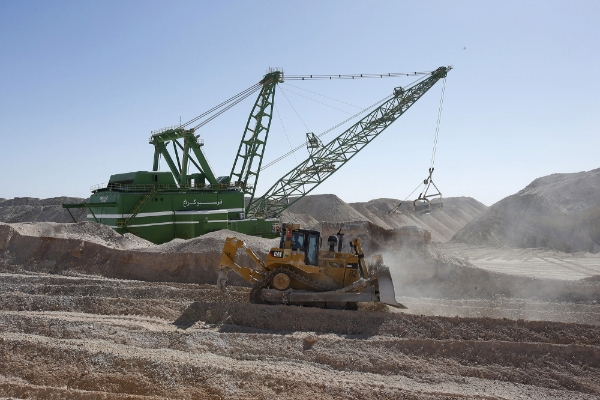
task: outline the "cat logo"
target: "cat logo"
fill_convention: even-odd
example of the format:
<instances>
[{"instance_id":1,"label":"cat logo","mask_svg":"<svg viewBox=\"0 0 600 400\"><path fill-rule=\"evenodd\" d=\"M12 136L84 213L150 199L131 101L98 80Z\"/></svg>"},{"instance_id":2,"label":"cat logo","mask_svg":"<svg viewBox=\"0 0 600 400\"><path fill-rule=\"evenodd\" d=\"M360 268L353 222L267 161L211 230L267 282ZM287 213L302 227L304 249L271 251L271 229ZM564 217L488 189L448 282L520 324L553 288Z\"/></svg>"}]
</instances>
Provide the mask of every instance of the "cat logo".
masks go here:
<instances>
[{"instance_id":1,"label":"cat logo","mask_svg":"<svg viewBox=\"0 0 600 400\"><path fill-rule=\"evenodd\" d=\"M273 251L275 250L271 251L271 255L276 258L283 258L283 251Z\"/></svg>"}]
</instances>

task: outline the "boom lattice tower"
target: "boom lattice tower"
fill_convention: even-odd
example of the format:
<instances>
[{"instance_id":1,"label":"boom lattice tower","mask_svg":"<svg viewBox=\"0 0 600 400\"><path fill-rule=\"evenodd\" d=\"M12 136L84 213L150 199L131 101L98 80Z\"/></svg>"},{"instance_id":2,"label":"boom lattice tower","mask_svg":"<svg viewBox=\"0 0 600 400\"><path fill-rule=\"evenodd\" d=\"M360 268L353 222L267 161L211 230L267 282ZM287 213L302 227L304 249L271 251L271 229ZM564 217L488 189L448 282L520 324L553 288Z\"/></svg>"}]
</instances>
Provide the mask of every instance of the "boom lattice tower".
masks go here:
<instances>
[{"instance_id":1,"label":"boom lattice tower","mask_svg":"<svg viewBox=\"0 0 600 400\"><path fill-rule=\"evenodd\" d=\"M246 209L246 216L251 217L272 217L277 216L292 204L309 193L346 163L404 113L438 81L446 76L451 67L440 67L431 73L428 78L406 89L399 87L395 89L392 97L330 142L311 154L308 158L286 174L280 179L261 197L251 202Z\"/></svg>"}]
</instances>

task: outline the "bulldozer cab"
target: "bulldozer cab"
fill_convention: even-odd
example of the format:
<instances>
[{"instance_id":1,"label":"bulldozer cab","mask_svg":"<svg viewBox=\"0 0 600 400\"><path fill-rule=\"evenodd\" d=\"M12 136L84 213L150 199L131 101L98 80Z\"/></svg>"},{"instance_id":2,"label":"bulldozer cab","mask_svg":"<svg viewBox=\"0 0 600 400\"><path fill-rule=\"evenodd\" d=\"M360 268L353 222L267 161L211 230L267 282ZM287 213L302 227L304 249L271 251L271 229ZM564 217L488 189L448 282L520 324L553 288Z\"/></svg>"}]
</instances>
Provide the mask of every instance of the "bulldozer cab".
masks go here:
<instances>
[{"instance_id":1,"label":"bulldozer cab","mask_svg":"<svg viewBox=\"0 0 600 400\"><path fill-rule=\"evenodd\" d=\"M320 232L311 230L297 229L293 229L294 227L285 228L287 229L282 230L280 245L282 249L290 248L294 251L304 252L305 258L305 265L318 265L318 252L320 245Z\"/></svg>"}]
</instances>

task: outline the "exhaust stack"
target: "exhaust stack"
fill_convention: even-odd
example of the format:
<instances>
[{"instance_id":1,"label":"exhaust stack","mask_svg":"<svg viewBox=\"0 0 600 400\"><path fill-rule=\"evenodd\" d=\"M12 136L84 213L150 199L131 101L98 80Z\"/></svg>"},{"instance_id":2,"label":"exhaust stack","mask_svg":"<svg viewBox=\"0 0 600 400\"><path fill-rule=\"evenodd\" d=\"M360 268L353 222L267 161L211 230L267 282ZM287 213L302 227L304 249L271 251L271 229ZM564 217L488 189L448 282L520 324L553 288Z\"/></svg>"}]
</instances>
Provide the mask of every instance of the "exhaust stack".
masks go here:
<instances>
[{"instance_id":1,"label":"exhaust stack","mask_svg":"<svg viewBox=\"0 0 600 400\"><path fill-rule=\"evenodd\" d=\"M336 235L338 238L338 252L340 252L341 253L343 245L343 238L344 234L342 233L341 232L341 227L340 229Z\"/></svg>"}]
</instances>

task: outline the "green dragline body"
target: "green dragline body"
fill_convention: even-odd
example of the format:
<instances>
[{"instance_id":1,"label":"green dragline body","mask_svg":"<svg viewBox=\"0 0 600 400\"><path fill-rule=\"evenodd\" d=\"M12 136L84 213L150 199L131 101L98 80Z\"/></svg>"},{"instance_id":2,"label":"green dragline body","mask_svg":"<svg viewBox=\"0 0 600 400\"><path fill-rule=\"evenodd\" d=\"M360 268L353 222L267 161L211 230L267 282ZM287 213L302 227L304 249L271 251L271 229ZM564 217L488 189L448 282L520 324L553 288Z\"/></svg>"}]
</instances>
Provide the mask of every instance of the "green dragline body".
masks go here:
<instances>
[{"instance_id":1,"label":"green dragline body","mask_svg":"<svg viewBox=\"0 0 600 400\"><path fill-rule=\"evenodd\" d=\"M189 239L206 233L223 229L228 229L251 235L274 237L279 234L279 222L278 218L245 219L244 194L237 189L224 184L222 188L212 187L178 187L175 183L173 176L170 172L139 171L111 176L110 182L104 187L94 188L89 202L84 205L88 210L87 219L107 225L121 233L131 232L154 243L164 243L176 238Z\"/></svg>"},{"instance_id":2,"label":"green dragline body","mask_svg":"<svg viewBox=\"0 0 600 400\"><path fill-rule=\"evenodd\" d=\"M108 183L94 187L89 201L81 204L63 204L64 209L87 208L87 220L104 224L123 234L129 232L158 244L167 242L175 238L190 239L216 230L227 229L255 236L276 237L280 234L279 216L282 211L314 189L369 143L399 117L440 79L445 78L451 67L440 67L420 82L406 88L396 88L388 99L329 143L312 150L309 158L287 173L261 197L255 198L255 192L272 118L276 85L283 82L283 71L271 70L260 82L205 113L183 125L164 129L151 133L150 142L155 148L153 170L112 175ZM212 170L202 150L203 142L195 133L197 129L256 91L259 93L247 122L230 175L217 177ZM166 163L171 171L160 172L159 165L161 157ZM187 126L212 113L215 113L193 128ZM199 172L190 173L191 163Z\"/></svg>"}]
</instances>

